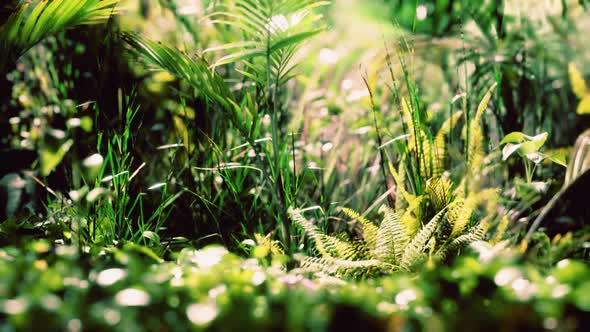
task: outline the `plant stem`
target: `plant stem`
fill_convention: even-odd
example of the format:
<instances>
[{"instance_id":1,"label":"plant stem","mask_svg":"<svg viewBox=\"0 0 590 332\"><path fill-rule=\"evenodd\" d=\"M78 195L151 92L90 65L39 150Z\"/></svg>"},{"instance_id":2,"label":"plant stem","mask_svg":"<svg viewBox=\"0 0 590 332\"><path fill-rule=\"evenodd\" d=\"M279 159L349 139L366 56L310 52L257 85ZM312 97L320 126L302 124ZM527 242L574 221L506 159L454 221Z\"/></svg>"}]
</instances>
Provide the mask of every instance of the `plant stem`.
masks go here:
<instances>
[{"instance_id":1,"label":"plant stem","mask_svg":"<svg viewBox=\"0 0 590 332\"><path fill-rule=\"evenodd\" d=\"M274 90L272 87L271 80L271 31L267 28L266 56L267 100L267 105L269 108L272 104L271 117L271 132L273 156L272 169L273 178L271 182L274 186L273 191L278 193L278 199L274 195L275 205L275 214L281 224L283 243L287 253L291 253L291 243L288 220L286 213L286 209L284 205L286 202L284 189L282 186L282 180L279 156L280 151L279 142L279 133L278 104L276 98L277 96L276 91L278 87L278 72L276 75ZM272 1L269 15L272 19Z\"/></svg>"}]
</instances>

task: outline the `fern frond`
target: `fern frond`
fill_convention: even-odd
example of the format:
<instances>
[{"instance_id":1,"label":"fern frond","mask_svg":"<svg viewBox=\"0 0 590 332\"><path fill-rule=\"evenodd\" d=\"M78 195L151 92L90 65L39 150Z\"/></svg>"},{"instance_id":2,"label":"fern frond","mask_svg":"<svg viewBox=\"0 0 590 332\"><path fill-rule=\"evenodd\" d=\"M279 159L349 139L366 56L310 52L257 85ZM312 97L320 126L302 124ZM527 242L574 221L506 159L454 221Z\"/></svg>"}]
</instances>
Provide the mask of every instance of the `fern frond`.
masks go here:
<instances>
[{"instance_id":1,"label":"fern frond","mask_svg":"<svg viewBox=\"0 0 590 332\"><path fill-rule=\"evenodd\" d=\"M300 266L303 270L310 272L324 272L328 274L334 274L338 271L338 267L333 264L331 258L319 257L314 257L304 256L299 258Z\"/></svg>"},{"instance_id":2,"label":"fern frond","mask_svg":"<svg viewBox=\"0 0 590 332\"><path fill-rule=\"evenodd\" d=\"M400 222L405 226L407 234L411 237L415 235L418 231L421 226L419 220L415 214L419 209L424 199L424 196L419 196L409 202L408 206L405 210L400 219Z\"/></svg>"},{"instance_id":3,"label":"fern frond","mask_svg":"<svg viewBox=\"0 0 590 332\"><path fill-rule=\"evenodd\" d=\"M284 255L284 251L279 242L280 241L272 240L270 236L271 234L264 236L258 233L255 233L254 235L256 243L260 246L264 247L265 248L274 256Z\"/></svg>"},{"instance_id":4,"label":"fern frond","mask_svg":"<svg viewBox=\"0 0 590 332\"><path fill-rule=\"evenodd\" d=\"M467 132L469 144L467 149L468 163L470 174L476 174L475 172L481 165L484 159L483 140L483 132L481 122L484 112L487 108L493 92L497 84L495 82L487 91L479 104L474 117L469 124L469 129Z\"/></svg>"},{"instance_id":5,"label":"fern frond","mask_svg":"<svg viewBox=\"0 0 590 332\"><path fill-rule=\"evenodd\" d=\"M466 245L473 242L481 240L484 238L486 233L489 228L489 224L486 219L484 219L468 233L460 236L451 241L449 244L444 246L440 248L436 255L437 259L441 260L445 260L448 254L456 251L460 249Z\"/></svg>"},{"instance_id":6,"label":"fern frond","mask_svg":"<svg viewBox=\"0 0 590 332\"><path fill-rule=\"evenodd\" d=\"M398 167L398 170L394 178L396 186L396 197L400 197L405 199L395 199L395 208L399 211L403 209L407 204L407 200L410 196L405 189L406 175L404 164L406 161L406 154L402 154ZM389 162L388 169L394 169L392 164Z\"/></svg>"},{"instance_id":7,"label":"fern frond","mask_svg":"<svg viewBox=\"0 0 590 332\"><path fill-rule=\"evenodd\" d=\"M347 242L339 239L335 237L324 234L319 231L318 227L304 217L299 210L289 207L288 212L294 222L302 226L305 232L314 242L317 249L323 257L327 257L349 259L357 259L359 254L358 248L356 248Z\"/></svg>"},{"instance_id":8,"label":"fern frond","mask_svg":"<svg viewBox=\"0 0 590 332\"><path fill-rule=\"evenodd\" d=\"M315 239L317 248L322 252L325 257L330 257L346 259L358 259L359 252L358 248L345 241L339 239L335 237L323 234L321 234Z\"/></svg>"},{"instance_id":9,"label":"fern frond","mask_svg":"<svg viewBox=\"0 0 590 332\"><path fill-rule=\"evenodd\" d=\"M377 237L377 246L375 249L375 256L382 260L389 263L400 262L404 251L408 241L408 235L405 227L401 223L398 214L384 204L378 211L384 214L384 218L378 230Z\"/></svg>"},{"instance_id":10,"label":"fern frond","mask_svg":"<svg viewBox=\"0 0 590 332\"><path fill-rule=\"evenodd\" d=\"M378 227L373 223L367 219L361 216L360 214L353 210L345 207L343 207L342 210L347 216L361 223L362 227L362 233L363 239L366 243L369 248L373 249L376 248Z\"/></svg>"},{"instance_id":11,"label":"fern frond","mask_svg":"<svg viewBox=\"0 0 590 332\"><path fill-rule=\"evenodd\" d=\"M453 188L452 189L453 183L449 179L441 177L435 177L429 179L426 184L426 189L425 191L432 205L437 212L449 204L453 199L453 194L452 196Z\"/></svg>"},{"instance_id":12,"label":"fern frond","mask_svg":"<svg viewBox=\"0 0 590 332\"><path fill-rule=\"evenodd\" d=\"M449 212L447 218L452 226L451 237L457 235L465 230L470 221L473 210L468 204L466 204L464 199L456 199L449 207Z\"/></svg>"},{"instance_id":13,"label":"fern frond","mask_svg":"<svg viewBox=\"0 0 590 332\"><path fill-rule=\"evenodd\" d=\"M495 204L500 196L500 190L497 188L488 188L477 192L473 193L466 198L466 202L469 208L475 210L478 205L484 203L487 207L487 214L490 215L494 213L497 205Z\"/></svg>"},{"instance_id":14,"label":"fern frond","mask_svg":"<svg viewBox=\"0 0 590 332\"><path fill-rule=\"evenodd\" d=\"M449 219L453 225L453 230L451 236L455 236L461 233L465 228L469 222L473 213L474 213L479 205L483 203L488 207L486 213L489 217L495 213L496 204L495 203L499 196L499 190L496 188L490 188L470 194L464 199L457 199L449 208Z\"/></svg>"},{"instance_id":15,"label":"fern frond","mask_svg":"<svg viewBox=\"0 0 590 332\"><path fill-rule=\"evenodd\" d=\"M415 196L409 193L405 188L405 181L400 174L395 169L390 160L388 163L389 170L394 180L399 191L402 195L403 198L408 202L409 202L415 199Z\"/></svg>"},{"instance_id":16,"label":"fern frond","mask_svg":"<svg viewBox=\"0 0 590 332\"><path fill-rule=\"evenodd\" d=\"M288 213L292 220L297 224L303 227L305 233L314 240L317 241L322 234L317 227L317 226L312 223L304 217L301 213L299 209L295 209L291 207L288 208ZM324 253L321 254L324 255Z\"/></svg>"},{"instance_id":17,"label":"fern frond","mask_svg":"<svg viewBox=\"0 0 590 332\"><path fill-rule=\"evenodd\" d=\"M446 209L443 209L434 216L420 231L409 243L406 248L403 255L400 263L400 267L404 270L409 270L418 260L422 255L426 244L430 239L436 230L439 225L439 222L444 213L445 213Z\"/></svg>"},{"instance_id":18,"label":"fern frond","mask_svg":"<svg viewBox=\"0 0 590 332\"><path fill-rule=\"evenodd\" d=\"M447 157L446 154L446 137L451 131L458 122L461 117L464 113L461 111L456 111L452 116L445 120L441 127L438 131L435 137L433 147L433 155L435 159L434 166L435 164L432 175L433 177L437 177L441 176L444 169L445 162Z\"/></svg>"},{"instance_id":19,"label":"fern frond","mask_svg":"<svg viewBox=\"0 0 590 332\"><path fill-rule=\"evenodd\" d=\"M299 259L301 268L304 270L311 272L323 272L329 274L343 275L352 274L366 274L373 270L379 270L384 266L379 260L348 260L326 257L321 258L305 256Z\"/></svg>"}]
</instances>

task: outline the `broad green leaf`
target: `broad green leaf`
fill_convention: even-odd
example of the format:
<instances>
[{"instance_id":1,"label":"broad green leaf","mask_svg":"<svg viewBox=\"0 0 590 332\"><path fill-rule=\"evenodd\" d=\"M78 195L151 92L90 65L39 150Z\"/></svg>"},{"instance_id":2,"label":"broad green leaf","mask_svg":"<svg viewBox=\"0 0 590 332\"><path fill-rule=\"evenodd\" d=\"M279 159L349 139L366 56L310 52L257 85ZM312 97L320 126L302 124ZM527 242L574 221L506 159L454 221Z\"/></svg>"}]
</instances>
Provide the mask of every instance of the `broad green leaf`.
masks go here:
<instances>
[{"instance_id":1,"label":"broad green leaf","mask_svg":"<svg viewBox=\"0 0 590 332\"><path fill-rule=\"evenodd\" d=\"M548 137L548 133L544 132L545 133L542 133L533 137L530 137L530 141L534 143L535 149L535 150L539 150L544 144L546 141Z\"/></svg>"},{"instance_id":2,"label":"broad green leaf","mask_svg":"<svg viewBox=\"0 0 590 332\"><path fill-rule=\"evenodd\" d=\"M546 154L547 159L551 160L553 162L562 166L567 167L567 163L565 154L561 153L555 153L551 154Z\"/></svg>"},{"instance_id":3,"label":"broad green leaf","mask_svg":"<svg viewBox=\"0 0 590 332\"><path fill-rule=\"evenodd\" d=\"M503 158L504 162L506 160L515 152L520 148L521 144L519 144L507 143L504 147L502 151Z\"/></svg>"},{"instance_id":4,"label":"broad green leaf","mask_svg":"<svg viewBox=\"0 0 590 332\"><path fill-rule=\"evenodd\" d=\"M53 170L62 160L65 155L69 150L74 143L72 139L69 139L58 147L57 149L53 149L48 146L43 147L40 152L40 156L41 174L45 176L49 175Z\"/></svg>"},{"instance_id":5,"label":"broad green leaf","mask_svg":"<svg viewBox=\"0 0 590 332\"><path fill-rule=\"evenodd\" d=\"M524 141L525 141L525 137L529 137L521 132L511 132L504 137L500 143L500 145L502 145L508 143L520 143Z\"/></svg>"},{"instance_id":6,"label":"broad green leaf","mask_svg":"<svg viewBox=\"0 0 590 332\"><path fill-rule=\"evenodd\" d=\"M546 132L535 136L531 136L524 134L520 132L512 132L504 137L500 144L500 145L509 144L520 144L520 149L519 153L524 154L535 152L539 150L544 144L547 139L548 135ZM515 149L512 145L508 150Z\"/></svg>"},{"instance_id":7,"label":"broad green leaf","mask_svg":"<svg viewBox=\"0 0 590 332\"><path fill-rule=\"evenodd\" d=\"M526 141L528 142L521 143L518 149L518 153L522 156L527 156L525 155L530 154L538 152L540 147L537 142L533 141Z\"/></svg>"}]
</instances>

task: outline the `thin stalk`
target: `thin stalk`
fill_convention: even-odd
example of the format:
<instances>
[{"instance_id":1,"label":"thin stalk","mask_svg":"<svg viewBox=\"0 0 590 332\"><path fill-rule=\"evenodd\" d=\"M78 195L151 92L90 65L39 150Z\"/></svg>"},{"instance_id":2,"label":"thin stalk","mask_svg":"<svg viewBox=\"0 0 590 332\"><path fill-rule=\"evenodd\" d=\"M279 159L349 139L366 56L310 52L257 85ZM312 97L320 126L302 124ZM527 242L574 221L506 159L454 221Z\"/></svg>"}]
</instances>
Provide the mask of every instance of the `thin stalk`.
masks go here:
<instances>
[{"instance_id":1,"label":"thin stalk","mask_svg":"<svg viewBox=\"0 0 590 332\"><path fill-rule=\"evenodd\" d=\"M278 193L279 197L273 196L275 202L274 206L276 210L276 216L281 224L283 241L284 246L289 254L291 251L291 243L288 220L285 215L286 208L284 208L285 198L285 194L282 185L282 179L280 166L279 153L280 149L279 144L279 134L278 104L276 101L276 91L278 87L278 72L276 73L275 84L275 88L272 90L271 79L271 36L271 31L267 28L266 55L267 97L267 106L272 105L271 118L271 131L273 155L272 168L272 172L275 180L270 182L274 184L273 192ZM271 18L273 10L271 1L269 10Z\"/></svg>"},{"instance_id":2,"label":"thin stalk","mask_svg":"<svg viewBox=\"0 0 590 332\"><path fill-rule=\"evenodd\" d=\"M377 111L376 106L374 102L374 97L371 89L368 83L367 78L363 76L362 78L367 89L369 93L370 100L375 128L376 130L378 147L381 147L383 145L382 141L382 137L380 132L378 123L377 118ZM380 166L386 191L389 192L389 187L385 164L385 156L384 149L378 149L380 157ZM388 195L388 202L390 207L393 208L395 204L393 197L390 195Z\"/></svg>"}]
</instances>

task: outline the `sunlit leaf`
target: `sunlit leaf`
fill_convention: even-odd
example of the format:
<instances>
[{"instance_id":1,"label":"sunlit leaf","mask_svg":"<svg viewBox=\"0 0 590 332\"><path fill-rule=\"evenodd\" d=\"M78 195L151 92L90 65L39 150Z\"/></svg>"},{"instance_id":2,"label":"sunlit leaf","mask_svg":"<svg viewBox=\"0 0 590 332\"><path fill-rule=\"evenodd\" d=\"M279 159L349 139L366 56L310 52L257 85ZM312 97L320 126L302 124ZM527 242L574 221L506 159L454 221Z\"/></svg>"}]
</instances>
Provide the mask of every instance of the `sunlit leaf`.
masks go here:
<instances>
[{"instance_id":1,"label":"sunlit leaf","mask_svg":"<svg viewBox=\"0 0 590 332\"><path fill-rule=\"evenodd\" d=\"M570 63L568 67L569 78L572 87L572 91L581 99L587 96L589 92L586 82L583 77L581 73L573 63Z\"/></svg>"},{"instance_id":2,"label":"sunlit leaf","mask_svg":"<svg viewBox=\"0 0 590 332\"><path fill-rule=\"evenodd\" d=\"M116 6L120 0L79 0L75 1L67 0L60 0L46 1L34 0L22 4L8 19L0 28L0 49L2 53L0 60L0 71L2 71L9 65L15 61L30 48L46 37L68 28L85 24L96 24L106 21L111 15L119 13Z\"/></svg>"},{"instance_id":3,"label":"sunlit leaf","mask_svg":"<svg viewBox=\"0 0 590 332\"><path fill-rule=\"evenodd\" d=\"M583 115L586 114L590 114L590 94L582 98L577 108L577 114Z\"/></svg>"},{"instance_id":4,"label":"sunlit leaf","mask_svg":"<svg viewBox=\"0 0 590 332\"><path fill-rule=\"evenodd\" d=\"M54 149L49 146L45 146L40 150L40 155L41 175L45 176L49 175L53 170L62 160L74 143L72 139L68 139L56 149Z\"/></svg>"}]
</instances>

